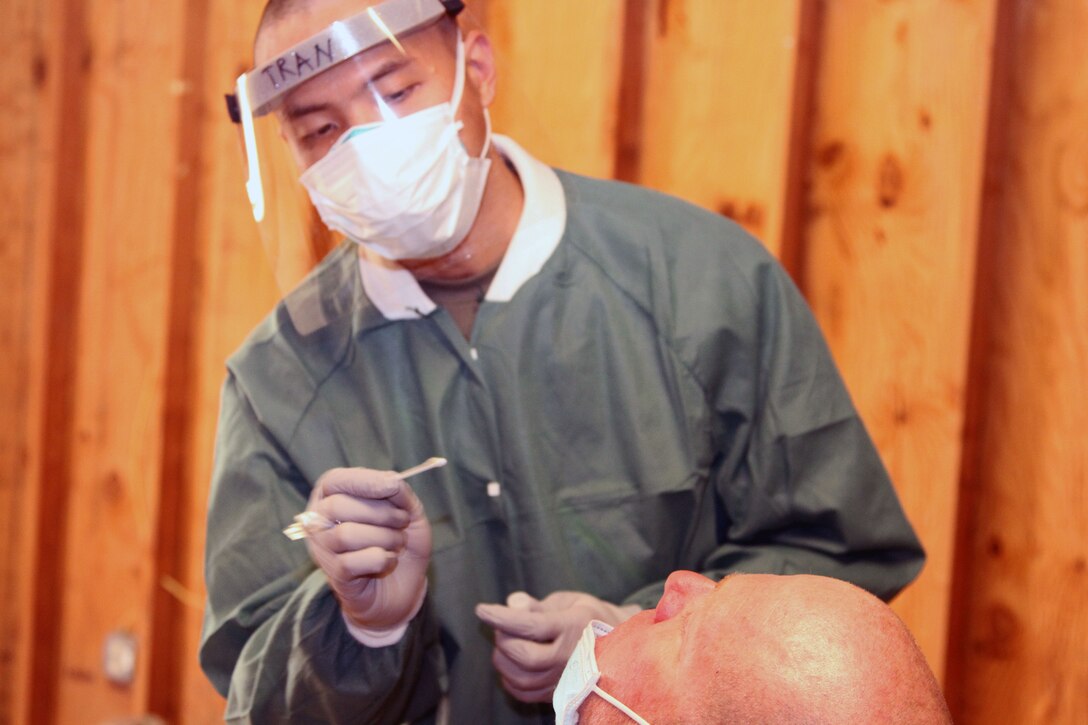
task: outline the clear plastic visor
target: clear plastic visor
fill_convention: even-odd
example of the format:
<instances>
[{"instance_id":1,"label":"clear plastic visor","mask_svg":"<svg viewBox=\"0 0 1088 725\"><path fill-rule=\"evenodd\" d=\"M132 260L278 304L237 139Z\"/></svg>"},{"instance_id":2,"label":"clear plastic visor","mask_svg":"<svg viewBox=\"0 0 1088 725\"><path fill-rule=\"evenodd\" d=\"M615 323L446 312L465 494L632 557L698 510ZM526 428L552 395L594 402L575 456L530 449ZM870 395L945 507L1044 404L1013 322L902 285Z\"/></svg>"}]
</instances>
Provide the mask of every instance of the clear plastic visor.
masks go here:
<instances>
[{"instance_id":1,"label":"clear plastic visor","mask_svg":"<svg viewBox=\"0 0 1088 725\"><path fill-rule=\"evenodd\" d=\"M339 239L320 220L298 178L348 136L453 100L454 93L464 82L456 74L457 34L451 25L439 22L450 14L440 0L385 0L345 18L331 20L307 13L290 14L265 24L257 44L258 66L238 79L231 112L241 131L245 158L246 190L281 291L290 290Z\"/></svg>"}]
</instances>

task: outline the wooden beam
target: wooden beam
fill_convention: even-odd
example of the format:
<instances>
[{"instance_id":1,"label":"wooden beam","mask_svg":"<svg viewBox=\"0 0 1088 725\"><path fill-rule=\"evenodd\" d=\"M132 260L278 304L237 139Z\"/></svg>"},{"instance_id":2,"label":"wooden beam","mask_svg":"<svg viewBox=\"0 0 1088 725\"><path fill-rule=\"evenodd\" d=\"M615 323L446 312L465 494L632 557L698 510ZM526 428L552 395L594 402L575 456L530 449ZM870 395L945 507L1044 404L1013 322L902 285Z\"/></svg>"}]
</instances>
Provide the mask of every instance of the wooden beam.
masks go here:
<instances>
[{"instance_id":1,"label":"wooden beam","mask_svg":"<svg viewBox=\"0 0 1088 725\"><path fill-rule=\"evenodd\" d=\"M923 0L907 3L827 3L818 85L803 285L859 408L889 468L906 509L929 553L922 576L895 603L939 677L944 668L966 381L968 344L986 140L996 0L969 2Z\"/></svg>"},{"instance_id":2,"label":"wooden beam","mask_svg":"<svg viewBox=\"0 0 1088 725\"><path fill-rule=\"evenodd\" d=\"M62 589L67 593L55 624L60 634L54 709L60 722L99 722L147 712L151 628L162 450L169 298L177 176L175 145L180 136L178 119L185 3L180 0L152 3L127 1L88 3L82 13L88 45L83 78L85 152L82 156L84 210L81 225L68 231L84 240L74 335L65 343L76 351L77 369L72 401L71 460L66 517L53 523L65 532ZM103 667L103 646L111 632L131 635L136 644L135 672L131 684L108 682Z\"/></svg>"},{"instance_id":3,"label":"wooden beam","mask_svg":"<svg viewBox=\"0 0 1088 725\"><path fill-rule=\"evenodd\" d=\"M972 505L963 518L965 533L950 642L949 697L957 723L1081 723L1088 710L1088 451L1083 440L1088 421L1088 151L1088 75L1085 71L1084 45L1088 32L1088 5L1078 0L1013 0L1011 7L1008 101L1001 109L1008 127L1003 158L992 168L995 216L982 252L985 294L978 297L977 322L980 329L972 360L978 386L971 412L972 454L965 464L966 493Z\"/></svg>"},{"instance_id":4,"label":"wooden beam","mask_svg":"<svg viewBox=\"0 0 1088 725\"><path fill-rule=\"evenodd\" d=\"M647 186L671 193L738 220L778 255L788 235L796 237L801 177L797 164L807 124L807 101L816 27L815 3L810 0L729 0L721 3L692 0L659 0L641 6L652 15L646 23L645 88L642 97L642 128L638 180Z\"/></svg>"},{"instance_id":5,"label":"wooden beam","mask_svg":"<svg viewBox=\"0 0 1088 725\"><path fill-rule=\"evenodd\" d=\"M187 487L180 505L185 511L184 537L185 567L170 588L183 606L184 631L177 657L183 664L179 696L184 705L178 723L196 725L223 720L224 703L197 665L204 595L203 560L207 498L211 475L220 388L224 379L225 361L264 315L271 311L281 295L272 264L252 216L244 187L244 165L237 128L228 121L223 100L238 75L251 67L253 36L264 0L208 4L205 66L200 89L200 161L191 178L200 196L195 212L196 267L201 281L192 333L195 361L190 401L192 419L187 445L190 458Z\"/></svg>"},{"instance_id":6,"label":"wooden beam","mask_svg":"<svg viewBox=\"0 0 1088 725\"><path fill-rule=\"evenodd\" d=\"M34 0L14 0L0 7L0 42L11 58L0 78L0 103L6 111L0 118L0 236L0 358L5 362L0 367L0 578L5 593L0 598L0 724L34 722L33 712L41 712L31 695L36 657L49 642L38 639L40 622L35 607L40 570L58 564L50 550L39 547L42 494L40 486L47 441L43 435L48 379L61 378L71 360L62 350L46 355L53 295L50 244L52 231L58 226L55 187L57 129L61 105L58 80L62 74L56 55L60 29L46 24L47 10ZM56 501L48 501L49 514L54 513ZM78 242L68 249L77 255Z\"/></svg>"},{"instance_id":7,"label":"wooden beam","mask_svg":"<svg viewBox=\"0 0 1088 725\"><path fill-rule=\"evenodd\" d=\"M148 690L148 711L170 723L180 723L203 705L184 686L196 663L196 650L187 646L194 633L191 624L194 607L198 616L203 610L198 596L187 596L187 590L200 591L199 576L191 583L189 566L194 528L204 524L204 513L190 505L193 487L203 490L207 487L193 476L193 453L192 433L198 412L193 405L198 383L197 317L203 278L199 268L203 257L200 222L203 205L210 200L202 198L204 94L205 68L214 40L209 37L209 0L189 0L184 6L185 19L183 56L177 80L176 112L180 122L173 143L176 170L170 258L167 328L159 489L160 498L154 567L151 582L153 595ZM212 722L211 713L202 713L204 722ZM215 719L222 719L222 711L215 713Z\"/></svg>"},{"instance_id":8,"label":"wooden beam","mask_svg":"<svg viewBox=\"0 0 1088 725\"><path fill-rule=\"evenodd\" d=\"M62 638L59 626L66 595L63 579L72 471L72 448L77 355L73 342L77 333L77 310L82 283L84 239L83 235L86 132L85 77L89 59L84 27L84 5L72 0L55 0L35 5L34 20L35 50L31 56L36 82L40 82L38 115L33 118L39 134L34 149L39 165L34 204L37 225L32 240L42 256L32 271L36 300L32 310L27 419L29 438L26 478L29 494L25 526L35 545L22 559L32 598L24 607L32 610L22 637L29 638L30 656L29 681L16 672L16 722L53 722L56 713L57 667Z\"/></svg>"},{"instance_id":9,"label":"wooden beam","mask_svg":"<svg viewBox=\"0 0 1088 725\"><path fill-rule=\"evenodd\" d=\"M495 132L509 135L546 163L593 176L606 177L612 175L616 154L620 80L625 1L621 0L554 0L547 3L492 1L469 4L477 22L483 22L495 48L499 71L499 90L491 112Z\"/></svg>"}]
</instances>

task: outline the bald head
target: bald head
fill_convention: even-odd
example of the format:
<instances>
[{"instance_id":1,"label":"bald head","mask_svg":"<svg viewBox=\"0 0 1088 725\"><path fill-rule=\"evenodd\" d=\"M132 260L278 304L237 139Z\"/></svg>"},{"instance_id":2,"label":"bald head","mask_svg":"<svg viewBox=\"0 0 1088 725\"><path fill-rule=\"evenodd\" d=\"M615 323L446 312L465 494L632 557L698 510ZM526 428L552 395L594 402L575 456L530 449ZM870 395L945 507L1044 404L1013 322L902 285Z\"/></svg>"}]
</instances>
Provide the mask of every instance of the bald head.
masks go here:
<instances>
[{"instance_id":1,"label":"bald head","mask_svg":"<svg viewBox=\"0 0 1088 725\"><path fill-rule=\"evenodd\" d=\"M938 684L906 626L885 603L865 591L839 580L812 576L746 578L735 583L752 589L747 606L763 613L750 622L754 633L776 646L760 662L759 675L765 688L754 687L748 692L760 720L787 723L813 722L813 716L819 714L819 722L950 723L950 719Z\"/></svg>"},{"instance_id":2,"label":"bald head","mask_svg":"<svg viewBox=\"0 0 1088 725\"><path fill-rule=\"evenodd\" d=\"M279 19L305 5L313 0L269 0L266 4L262 13L260 24L262 27L266 22Z\"/></svg>"},{"instance_id":3,"label":"bald head","mask_svg":"<svg viewBox=\"0 0 1088 725\"><path fill-rule=\"evenodd\" d=\"M262 12L254 37L254 52L255 62L259 64L265 60L271 55L278 52L278 48L261 47L262 37L265 33L266 29L296 13L303 11L315 0L268 0Z\"/></svg>"},{"instance_id":4,"label":"bald head","mask_svg":"<svg viewBox=\"0 0 1088 725\"><path fill-rule=\"evenodd\" d=\"M657 609L636 616L597 641L597 655L602 675L600 686L650 722L823 723L951 723L948 711L936 680L905 625L883 602L855 586L834 579L810 576L734 575L717 584L692 572L677 572L671 577ZM593 695L581 708L584 724L625 722L625 715Z\"/></svg>"}]
</instances>

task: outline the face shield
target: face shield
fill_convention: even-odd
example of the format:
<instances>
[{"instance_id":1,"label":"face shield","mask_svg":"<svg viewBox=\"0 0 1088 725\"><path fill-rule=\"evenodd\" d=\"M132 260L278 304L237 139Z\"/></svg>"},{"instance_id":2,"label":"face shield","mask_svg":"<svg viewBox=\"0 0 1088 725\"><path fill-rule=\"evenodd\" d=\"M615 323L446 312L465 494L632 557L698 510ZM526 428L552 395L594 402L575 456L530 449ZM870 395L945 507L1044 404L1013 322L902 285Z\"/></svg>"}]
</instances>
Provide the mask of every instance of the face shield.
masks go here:
<instances>
[{"instance_id":1,"label":"face shield","mask_svg":"<svg viewBox=\"0 0 1088 725\"><path fill-rule=\"evenodd\" d=\"M349 3L314 4L309 12L292 13L265 21L257 41L257 67L238 78L235 95L227 97L232 119L239 125L245 152L247 194L282 290L291 288L340 236L365 245L388 259L420 259L442 256L463 240L478 211L488 171L486 156L490 135L488 118L474 124L475 136L466 132L460 108L465 86L464 48L456 28L442 19L456 15L462 8L461 0L385 0L358 10L363 3L351 3L353 16L328 18L321 13Z\"/></svg>"}]
</instances>

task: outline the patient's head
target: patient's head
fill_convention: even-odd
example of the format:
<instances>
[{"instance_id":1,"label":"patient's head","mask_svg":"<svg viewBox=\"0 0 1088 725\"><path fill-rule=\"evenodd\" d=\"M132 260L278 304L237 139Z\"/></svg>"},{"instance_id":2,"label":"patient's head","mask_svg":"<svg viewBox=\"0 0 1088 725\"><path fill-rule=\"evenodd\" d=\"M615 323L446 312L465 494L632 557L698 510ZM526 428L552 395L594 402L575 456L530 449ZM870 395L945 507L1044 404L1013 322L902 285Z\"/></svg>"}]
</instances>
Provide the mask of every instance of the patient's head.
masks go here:
<instances>
[{"instance_id":1,"label":"patient's head","mask_svg":"<svg viewBox=\"0 0 1088 725\"><path fill-rule=\"evenodd\" d=\"M939 685L904 624L883 601L848 583L819 576L731 575L718 583L693 572L672 573L656 609L642 612L596 641L596 655L602 675L598 686L651 723L951 723ZM579 710L581 724L630 723L627 716L593 692Z\"/></svg>"}]
</instances>

